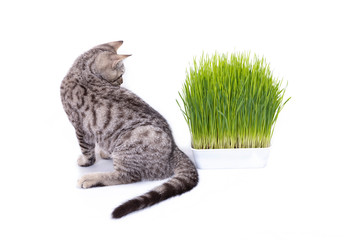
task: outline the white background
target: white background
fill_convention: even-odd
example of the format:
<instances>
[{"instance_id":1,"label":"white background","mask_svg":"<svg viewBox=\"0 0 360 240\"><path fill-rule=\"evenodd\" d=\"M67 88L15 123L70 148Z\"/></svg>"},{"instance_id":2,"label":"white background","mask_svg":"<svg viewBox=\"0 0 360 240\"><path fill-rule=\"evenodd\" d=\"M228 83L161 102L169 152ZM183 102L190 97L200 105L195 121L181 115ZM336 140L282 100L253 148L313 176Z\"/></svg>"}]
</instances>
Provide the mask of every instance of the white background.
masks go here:
<instances>
[{"instance_id":1,"label":"white background","mask_svg":"<svg viewBox=\"0 0 360 240\"><path fill-rule=\"evenodd\" d=\"M0 6L1 41L0 48L0 86L1 196L0 201L1 239L142 239L289 239L360 239L360 198L359 193L360 175L359 146L360 140L359 93L360 39L359 34L360 13L355 1L318 1L314 0L292 1L186 1L64 1L1 1ZM272 142L272 151L267 168L255 170L200 171L200 183L193 191L119 220L110 220L111 210L122 202L157 186L161 182L152 182L85 190L76 188L77 178L86 172L111 170L111 162L101 161L86 169L80 169L75 162L80 152L74 132L62 108L59 90L61 81L77 56L95 45L116 40L125 40L119 52L133 54L125 63L127 68L123 86L133 90L168 119L180 148L190 155L190 135L175 100L185 78L185 72L193 57L205 52L251 51L267 58L276 75L288 82L287 95L293 97L280 115Z\"/></svg>"}]
</instances>

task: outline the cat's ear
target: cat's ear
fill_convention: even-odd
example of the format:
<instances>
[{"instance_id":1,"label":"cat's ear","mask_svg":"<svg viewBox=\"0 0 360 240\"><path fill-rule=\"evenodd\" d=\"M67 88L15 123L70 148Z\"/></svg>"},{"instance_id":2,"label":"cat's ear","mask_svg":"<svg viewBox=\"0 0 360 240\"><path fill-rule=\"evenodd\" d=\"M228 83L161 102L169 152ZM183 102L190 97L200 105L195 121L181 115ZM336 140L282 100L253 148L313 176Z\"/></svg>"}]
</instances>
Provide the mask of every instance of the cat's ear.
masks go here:
<instances>
[{"instance_id":1,"label":"cat's ear","mask_svg":"<svg viewBox=\"0 0 360 240\"><path fill-rule=\"evenodd\" d=\"M116 59L113 61L112 66L113 70L117 65L118 63L126 58L131 56L131 53L129 56L129 54L127 55L116 55Z\"/></svg>"},{"instance_id":2,"label":"cat's ear","mask_svg":"<svg viewBox=\"0 0 360 240\"><path fill-rule=\"evenodd\" d=\"M115 42L110 42L106 44L109 45L115 49L117 51L119 47L123 44L123 41L113 41Z\"/></svg>"}]
</instances>

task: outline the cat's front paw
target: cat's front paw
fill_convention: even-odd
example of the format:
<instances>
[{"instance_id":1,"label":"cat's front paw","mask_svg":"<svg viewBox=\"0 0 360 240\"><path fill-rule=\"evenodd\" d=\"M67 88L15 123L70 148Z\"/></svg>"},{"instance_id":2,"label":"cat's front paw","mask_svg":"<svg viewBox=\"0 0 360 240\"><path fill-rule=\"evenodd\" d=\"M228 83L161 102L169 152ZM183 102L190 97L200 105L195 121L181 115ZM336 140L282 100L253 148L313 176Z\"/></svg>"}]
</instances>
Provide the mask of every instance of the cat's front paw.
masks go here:
<instances>
[{"instance_id":1,"label":"cat's front paw","mask_svg":"<svg viewBox=\"0 0 360 240\"><path fill-rule=\"evenodd\" d=\"M87 167L93 165L95 162L95 157L93 157L87 158L86 156L82 155L80 155L77 161L78 165L82 167Z\"/></svg>"}]
</instances>

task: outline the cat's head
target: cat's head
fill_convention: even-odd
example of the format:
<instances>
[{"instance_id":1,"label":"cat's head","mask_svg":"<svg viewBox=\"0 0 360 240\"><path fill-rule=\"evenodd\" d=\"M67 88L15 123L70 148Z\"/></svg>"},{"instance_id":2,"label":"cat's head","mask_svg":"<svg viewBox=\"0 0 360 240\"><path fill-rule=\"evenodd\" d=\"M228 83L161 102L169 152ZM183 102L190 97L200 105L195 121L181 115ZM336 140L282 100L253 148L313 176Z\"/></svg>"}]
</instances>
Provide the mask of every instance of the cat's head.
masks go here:
<instances>
[{"instance_id":1,"label":"cat's head","mask_svg":"<svg viewBox=\"0 0 360 240\"><path fill-rule=\"evenodd\" d=\"M120 86L123 81L122 77L125 71L125 66L124 68L123 60L132 55L121 55L117 54L117 50L123 43L123 41L116 41L97 46L93 48L91 52L94 54L92 63L89 66L92 73L96 75L102 82L110 84L114 86Z\"/></svg>"}]
</instances>

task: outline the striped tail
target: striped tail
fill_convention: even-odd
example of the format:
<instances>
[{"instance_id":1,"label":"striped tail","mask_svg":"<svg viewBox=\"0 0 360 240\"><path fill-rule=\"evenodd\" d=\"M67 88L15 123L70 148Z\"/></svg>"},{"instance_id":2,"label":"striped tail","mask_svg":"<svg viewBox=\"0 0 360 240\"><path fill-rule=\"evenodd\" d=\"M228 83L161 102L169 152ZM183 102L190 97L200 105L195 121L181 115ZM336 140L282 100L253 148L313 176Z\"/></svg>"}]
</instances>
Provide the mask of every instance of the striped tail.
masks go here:
<instances>
[{"instance_id":1,"label":"striped tail","mask_svg":"<svg viewBox=\"0 0 360 240\"><path fill-rule=\"evenodd\" d=\"M120 218L132 212L146 208L165 200L175 196L189 191L197 185L198 181L198 174L196 169L194 165L188 157L180 150L176 147L173 154L174 171L174 175L170 180L159 186L155 188L147 193L130 200L115 208L112 214L112 218Z\"/></svg>"}]
</instances>

